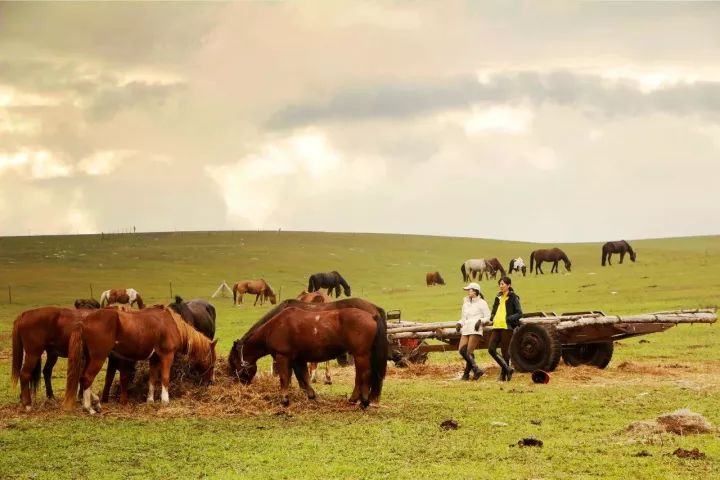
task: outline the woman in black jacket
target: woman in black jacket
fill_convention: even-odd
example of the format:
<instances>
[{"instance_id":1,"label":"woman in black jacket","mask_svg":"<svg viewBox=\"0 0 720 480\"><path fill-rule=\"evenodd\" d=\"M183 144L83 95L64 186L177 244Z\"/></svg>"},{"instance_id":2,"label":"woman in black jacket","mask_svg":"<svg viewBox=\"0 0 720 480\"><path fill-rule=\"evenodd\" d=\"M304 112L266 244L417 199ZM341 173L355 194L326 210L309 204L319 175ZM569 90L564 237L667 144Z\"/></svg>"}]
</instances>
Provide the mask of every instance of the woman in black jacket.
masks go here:
<instances>
[{"instance_id":1,"label":"woman in black jacket","mask_svg":"<svg viewBox=\"0 0 720 480\"><path fill-rule=\"evenodd\" d=\"M513 329L519 326L522 315L522 311L520 303L520 299L511 286L512 281L509 277L505 276L499 280L500 293L496 296L492 310L490 319L493 324L493 329L488 342L488 349L489 353L502 369L500 379L503 381L510 381L514 371L502 357L498 355L496 350L499 344L508 345L513 333Z\"/></svg>"}]
</instances>

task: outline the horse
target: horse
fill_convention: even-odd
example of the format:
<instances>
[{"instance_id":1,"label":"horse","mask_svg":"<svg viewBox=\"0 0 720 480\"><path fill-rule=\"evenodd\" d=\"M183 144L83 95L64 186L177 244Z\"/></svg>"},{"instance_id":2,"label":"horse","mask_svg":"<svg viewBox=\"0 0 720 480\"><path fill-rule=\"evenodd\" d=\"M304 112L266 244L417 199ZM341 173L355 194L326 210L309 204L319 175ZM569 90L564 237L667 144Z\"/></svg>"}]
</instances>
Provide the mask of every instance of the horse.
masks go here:
<instances>
[{"instance_id":1,"label":"horse","mask_svg":"<svg viewBox=\"0 0 720 480\"><path fill-rule=\"evenodd\" d=\"M334 289L335 295L337 299L340 295L340 288L342 285L344 296L351 297L351 287L337 271L331 271L333 272L317 273L309 275L307 291L311 293L319 290L322 288L327 288L327 294L331 296Z\"/></svg>"},{"instance_id":2,"label":"horse","mask_svg":"<svg viewBox=\"0 0 720 480\"><path fill-rule=\"evenodd\" d=\"M552 248L550 249L541 249L531 252L530 257L530 271L532 274L535 262L537 262L535 273L539 273L544 274L541 268L541 265L544 261L553 262L553 266L550 273L558 273L558 264L559 260L563 260L566 269L569 273L571 270L571 262L565 253L560 248Z\"/></svg>"},{"instance_id":3,"label":"horse","mask_svg":"<svg viewBox=\"0 0 720 480\"><path fill-rule=\"evenodd\" d=\"M602 266L605 266L606 262L611 266L611 257L613 253L620 253L620 264L622 264L626 253L629 253L632 262L636 262L636 252L632 248L627 241L622 240L620 241L608 242L603 245L602 250Z\"/></svg>"},{"instance_id":4,"label":"horse","mask_svg":"<svg viewBox=\"0 0 720 480\"><path fill-rule=\"evenodd\" d=\"M200 299L196 299L185 302L177 295L174 302L167 305L180 316L185 322L210 340L213 340L215 333L216 312L214 306L205 300ZM110 392L117 370L126 371L130 383L134 377L135 369L135 362L123 359L111 353L108 359L108 363L106 371L105 382L100 402L105 403L109 401Z\"/></svg>"},{"instance_id":5,"label":"horse","mask_svg":"<svg viewBox=\"0 0 720 480\"><path fill-rule=\"evenodd\" d=\"M116 303L123 304L128 304L131 308L133 304L137 304L138 308L142 309L146 307L139 293L135 289L130 288L126 289L112 289L102 292L100 299L100 303L102 307Z\"/></svg>"},{"instance_id":6,"label":"horse","mask_svg":"<svg viewBox=\"0 0 720 480\"><path fill-rule=\"evenodd\" d=\"M279 367L282 406L289 405L288 389L292 370L309 399L316 399L316 394L310 385L306 362L330 360L347 351L354 355L356 372L355 387L349 400L352 404L360 400L362 408L366 408L370 402L379 400L386 371L388 355L386 315L383 309L364 300L352 298L325 304L305 303L295 300L286 300L269 312L251 327L243 337L235 341L228 357L229 373L248 385L257 373L257 359L269 354L275 358Z\"/></svg>"},{"instance_id":7,"label":"horse","mask_svg":"<svg viewBox=\"0 0 720 480\"><path fill-rule=\"evenodd\" d=\"M154 402L154 390L159 376L162 384L161 401L164 405L170 403L168 393L171 367L176 353L187 354L196 369L201 373L204 382L211 382L214 376L215 348L217 340L211 341L188 324L170 308L161 306L136 311L123 311L119 309L103 309L94 311L74 327L70 336L67 379L64 407L67 411L73 408L79 383L83 396L83 408L92 415L99 409L99 398L91 391L93 381L111 352L128 361L150 360L148 402ZM126 403L128 380L126 373L121 370L121 403Z\"/></svg>"},{"instance_id":8,"label":"horse","mask_svg":"<svg viewBox=\"0 0 720 480\"><path fill-rule=\"evenodd\" d=\"M489 279L489 274L492 273L492 267L488 268L488 262L484 259L468 259L462 264L460 269L463 276L463 281L467 282L472 279L475 279L476 275L479 275L479 280L482 280L483 273L487 274Z\"/></svg>"},{"instance_id":9,"label":"horse","mask_svg":"<svg viewBox=\"0 0 720 480\"><path fill-rule=\"evenodd\" d=\"M256 296L253 306L257 305L258 300L260 300L261 307L264 303L264 301L269 300L272 305L276 305L277 299L276 294L268 282L263 279L256 280L246 280L233 284L233 299L234 305L238 305L238 298L241 305L242 303L242 298L245 293L255 294Z\"/></svg>"},{"instance_id":10,"label":"horse","mask_svg":"<svg viewBox=\"0 0 720 480\"><path fill-rule=\"evenodd\" d=\"M331 297L321 291L309 293L303 290L297 297L297 299L305 303L327 303L332 301ZM312 383L316 383L317 379L317 374L318 362L310 362L309 369L310 378ZM330 361L325 362L325 379L324 383L328 385L332 384L331 376L329 370ZM275 367L276 362L273 362L273 368Z\"/></svg>"},{"instance_id":11,"label":"horse","mask_svg":"<svg viewBox=\"0 0 720 480\"><path fill-rule=\"evenodd\" d=\"M514 272L522 272L523 276L526 276L527 269L521 257L511 259L509 265L508 269L508 273L511 274Z\"/></svg>"},{"instance_id":12,"label":"horse","mask_svg":"<svg viewBox=\"0 0 720 480\"><path fill-rule=\"evenodd\" d=\"M31 394L36 392L40 380L41 368L41 354L46 351L46 362L42 371L47 399L54 398L52 386L52 371L59 357L67 358L68 354L68 348L70 335L74 326L91 313L91 309L75 309L56 307L42 307L23 312L14 320L12 334L12 358L11 379L13 386L20 380L21 392L21 402L26 410L30 410L32 401Z\"/></svg>"},{"instance_id":13,"label":"horse","mask_svg":"<svg viewBox=\"0 0 720 480\"><path fill-rule=\"evenodd\" d=\"M497 258L492 258L487 260L486 261L487 266L486 269L486 273L490 268L490 274L495 280L498 270L503 278L506 274L506 273L500 262Z\"/></svg>"},{"instance_id":14,"label":"horse","mask_svg":"<svg viewBox=\"0 0 720 480\"><path fill-rule=\"evenodd\" d=\"M77 309L97 309L102 308L100 304L97 300L93 299L76 299L73 306Z\"/></svg>"},{"instance_id":15,"label":"horse","mask_svg":"<svg viewBox=\"0 0 720 480\"><path fill-rule=\"evenodd\" d=\"M437 272L427 272L426 275L426 284L427 286L438 285L445 285L445 282L440 273L436 271Z\"/></svg>"}]
</instances>

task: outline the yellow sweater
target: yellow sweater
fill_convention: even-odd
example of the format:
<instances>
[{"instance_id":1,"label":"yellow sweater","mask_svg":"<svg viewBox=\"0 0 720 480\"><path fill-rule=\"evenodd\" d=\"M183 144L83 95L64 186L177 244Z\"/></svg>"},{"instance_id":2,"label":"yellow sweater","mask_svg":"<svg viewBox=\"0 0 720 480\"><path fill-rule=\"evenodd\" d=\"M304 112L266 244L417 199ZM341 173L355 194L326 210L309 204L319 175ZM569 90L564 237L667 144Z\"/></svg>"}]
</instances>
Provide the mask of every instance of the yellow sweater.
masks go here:
<instances>
[{"instance_id":1,"label":"yellow sweater","mask_svg":"<svg viewBox=\"0 0 720 480\"><path fill-rule=\"evenodd\" d=\"M502 295L499 300L499 305L493 320L493 329L508 329L507 321L506 302L508 297L507 295Z\"/></svg>"}]
</instances>

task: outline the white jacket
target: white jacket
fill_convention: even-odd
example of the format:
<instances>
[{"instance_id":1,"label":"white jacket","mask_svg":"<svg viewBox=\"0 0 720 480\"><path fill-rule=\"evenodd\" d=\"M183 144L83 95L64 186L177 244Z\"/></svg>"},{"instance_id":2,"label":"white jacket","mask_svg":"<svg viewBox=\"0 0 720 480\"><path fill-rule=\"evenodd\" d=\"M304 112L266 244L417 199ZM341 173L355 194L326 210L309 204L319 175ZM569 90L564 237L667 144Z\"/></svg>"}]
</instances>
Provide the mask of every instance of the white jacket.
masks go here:
<instances>
[{"instance_id":1,"label":"white jacket","mask_svg":"<svg viewBox=\"0 0 720 480\"><path fill-rule=\"evenodd\" d=\"M486 301L480 297L476 297L471 300L469 297L465 297L463 303L461 315L461 319L457 322L461 327L461 335L483 335L483 330L482 325L476 332L475 327L476 322L479 320L489 321L491 313L488 305Z\"/></svg>"}]
</instances>

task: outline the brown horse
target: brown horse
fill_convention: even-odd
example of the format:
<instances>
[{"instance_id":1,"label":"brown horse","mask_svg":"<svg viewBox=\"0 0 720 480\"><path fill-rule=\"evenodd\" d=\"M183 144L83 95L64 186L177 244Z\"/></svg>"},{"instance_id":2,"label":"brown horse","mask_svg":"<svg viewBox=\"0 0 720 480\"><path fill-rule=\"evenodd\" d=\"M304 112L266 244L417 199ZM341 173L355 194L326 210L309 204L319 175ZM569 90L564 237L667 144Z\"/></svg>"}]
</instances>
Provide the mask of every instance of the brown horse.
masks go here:
<instances>
[{"instance_id":1,"label":"brown horse","mask_svg":"<svg viewBox=\"0 0 720 480\"><path fill-rule=\"evenodd\" d=\"M322 291L318 291L309 293L303 290L298 296L297 299L305 303L328 303L332 301L331 297ZM312 383L316 383L317 379L318 362L310 362L309 367L310 378ZM330 361L325 361L325 379L324 383L328 385L332 384L331 376L329 370ZM276 362L273 362L273 368L276 368Z\"/></svg>"},{"instance_id":2,"label":"brown horse","mask_svg":"<svg viewBox=\"0 0 720 480\"><path fill-rule=\"evenodd\" d=\"M91 387L94 379L111 352L129 361L149 360L150 366L149 378L148 403L154 402L154 391L159 375L162 383L161 401L164 405L170 402L168 393L171 367L176 353L186 354L201 374L204 381L211 381L214 375L216 341L211 341L186 323L178 314L166 307L157 306L137 311L124 311L117 309L104 309L93 312L74 327L70 337L66 395L64 409L73 409L79 382L83 395L83 408L93 415L99 408L99 398L92 391ZM127 402L127 373L121 369L121 403Z\"/></svg>"},{"instance_id":3,"label":"brown horse","mask_svg":"<svg viewBox=\"0 0 720 480\"><path fill-rule=\"evenodd\" d=\"M530 272L533 273L534 263L537 262L535 274L539 273L544 274L541 268L541 264L545 261L554 263L550 273L558 273L558 263L561 259L563 261L566 269L569 273L571 270L571 262L565 253L560 248L552 248L550 249L541 249L533 251L530 256Z\"/></svg>"},{"instance_id":4,"label":"brown horse","mask_svg":"<svg viewBox=\"0 0 720 480\"><path fill-rule=\"evenodd\" d=\"M498 272L500 272L502 278L506 275L506 273L500 262L497 258L486 259L486 274L488 271L490 275L494 280L496 277Z\"/></svg>"},{"instance_id":5,"label":"brown horse","mask_svg":"<svg viewBox=\"0 0 720 480\"><path fill-rule=\"evenodd\" d=\"M88 309L74 309L55 307L42 307L23 312L14 321L12 333L12 364L11 379L14 386L20 380L21 392L21 404L30 411L32 401L31 394L36 392L40 380L41 366L41 356L44 351L47 357L45 366L42 370L47 398L54 398L51 379L53 369L58 357L68 357L69 338L73 328L84 318L92 312Z\"/></svg>"},{"instance_id":6,"label":"brown horse","mask_svg":"<svg viewBox=\"0 0 720 480\"><path fill-rule=\"evenodd\" d=\"M427 286L438 285L445 285L445 284L444 280L439 272L435 271L436 272L427 272L426 275L426 284Z\"/></svg>"},{"instance_id":7,"label":"brown horse","mask_svg":"<svg viewBox=\"0 0 720 480\"><path fill-rule=\"evenodd\" d=\"M632 248L627 241L622 240L620 241L608 242L603 245L602 250L602 258L601 260L602 266L605 266L607 260L608 265L611 265L611 257L614 252L620 254L620 264L622 264L626 253L629 253L632 262L636 262L636 252Z\"/></svg>"},{"instance_id":8,"label":"brown horse","mask_svg":"<svg viewBox=\"0 0 720 480\"><path fill-rule=\"evenodd\" d=\"M138 308L142 309L146 307L140 295L135 289L128 288L126 289L112 289L102 292L100 299L100 303L102 307L116 303L121 304L128 304L131 308L133 304L137 304Z\"/></svg>"},{"instance_id":9,"label":"brown horse","mask_svg":"<svg viewBox=\"0 0 720 480\"><path fill-rule=\"evenodd\" d=\"M361 299L348 299L325 304L309 304L293 300L284 301L252 326L242 338L235 341L229 355L228 362L231 375L237 376L242 383L249 384L257 372L257 359L269 354L275 358L279 367L282 405L289 405L288 387L293 370L302 389L306 391L308 398L313 399L317 396L310 385L307 362L330 360L347 351L354 355L356 372L355 387L349 401L355 404L359 399L364 409L372 401L379 400L387 366L388 346L386 335L386 316L383 309Z\"/></svg>"},{"instance_id":10,"label":"brown horse","mask_svg":"<svg viewBox=\"0 0 720 480\"><path fill-rule=\"evenodd\" d=\"M270 284L263 279L259 279L257 280L247 280L241 281L233 285L233 297L234 305L238 305L238 298L241 305L242 303L242 298L245 293L255 294L256 298L253 306L255 306L259 299L262 306L265 300L269 300L271 304L275 305L277 301L276 295Z\"/></svg>"}]
</instances>

